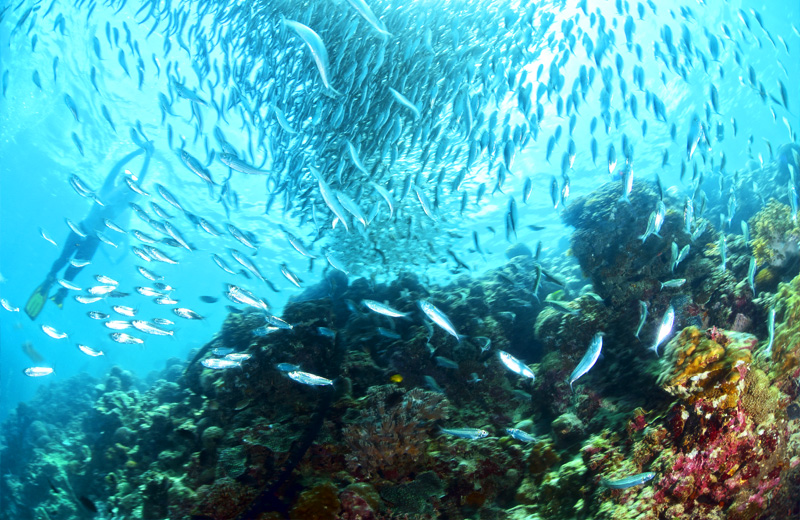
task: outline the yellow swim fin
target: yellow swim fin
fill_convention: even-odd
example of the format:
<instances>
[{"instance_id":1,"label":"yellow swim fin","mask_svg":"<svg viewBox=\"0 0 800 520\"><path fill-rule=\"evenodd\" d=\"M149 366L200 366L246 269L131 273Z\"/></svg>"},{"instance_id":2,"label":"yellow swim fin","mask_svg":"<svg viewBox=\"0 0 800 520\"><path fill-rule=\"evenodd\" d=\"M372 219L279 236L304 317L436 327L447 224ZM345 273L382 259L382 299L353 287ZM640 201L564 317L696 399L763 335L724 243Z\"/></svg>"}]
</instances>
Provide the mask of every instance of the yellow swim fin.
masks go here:
<instances>
[{"instance_id":1,"label":"yellow swim fin","mask_svg":"<svg viewBox=\"0 0 800 520\"><path fill-rule=\"evenodd\" d=\"M37 318L48 298L49 291L53 284L52 279L48 279L38 287L29 298L25 306L25 312L33 321Z\"/></svg>"}]
</instances>

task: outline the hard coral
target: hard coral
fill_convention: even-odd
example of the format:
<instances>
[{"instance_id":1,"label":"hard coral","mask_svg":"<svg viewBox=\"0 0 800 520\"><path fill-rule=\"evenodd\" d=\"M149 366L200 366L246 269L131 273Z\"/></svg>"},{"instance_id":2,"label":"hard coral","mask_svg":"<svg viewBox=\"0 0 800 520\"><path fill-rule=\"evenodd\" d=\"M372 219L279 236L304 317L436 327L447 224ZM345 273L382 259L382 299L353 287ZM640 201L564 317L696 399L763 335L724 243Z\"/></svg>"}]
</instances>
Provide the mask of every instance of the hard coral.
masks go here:
<instances>
[{"instance_id":1,"label":"hard coral","mask_svg":"<svg viewBox=\"0 0 800 520\"><path fill-rule=\"evenodd\" d=\"M796 221L792 219L790 207L773 199L765 207L750 220L750 228L752 232L752 250L758 264L769 264L776 267L784 266L791 259L798 256L798 244L800 240L800 228Z\"/></svg>"},{"instance_id":2,"label":"hard coral","mask_svg":"<svg viewBox=\"0 0 800 520\"><path fill-rule=\"evenodd\" d=\"M705 399L722 408L731 408L736 406L744 384L744 377L750 365L752 350L757 342L755 337L748 334L730 331L723 331L714 327L705 334L695 327L688 327L672 340L665 349L666 355L662 362L663 370L658 382L664 390L691 403L697 399Z\"/></svg>"}]
</instances>

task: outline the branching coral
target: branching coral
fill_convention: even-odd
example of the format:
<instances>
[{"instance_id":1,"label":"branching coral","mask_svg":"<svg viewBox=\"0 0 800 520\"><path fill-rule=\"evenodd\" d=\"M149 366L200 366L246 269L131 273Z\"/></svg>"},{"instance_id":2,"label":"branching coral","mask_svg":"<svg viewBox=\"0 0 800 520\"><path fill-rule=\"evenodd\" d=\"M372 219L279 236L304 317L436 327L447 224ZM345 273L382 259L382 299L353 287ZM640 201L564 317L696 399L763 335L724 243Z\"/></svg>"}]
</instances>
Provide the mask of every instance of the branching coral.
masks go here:
<instances>
[{"instance_id":1,"label":"branching coral","mask_svg":"<svg viewBox=\"0 0 800 520\"><path fill-rule=\"evenodd\" d=\"M363 398L363 408L356 423L348 426L344 429L344 439L350 450L347 457L350 470L363 478L371 478L378 477L392 479L401 478L413 470L415 462L424 455L424 445L429 436L428 431L433 428L435 421L445 418L449 415L448 402L442 395L416 388L403 394L392 386L380 386L371 388L367 397Z\"/></svg>"}]
</instances>

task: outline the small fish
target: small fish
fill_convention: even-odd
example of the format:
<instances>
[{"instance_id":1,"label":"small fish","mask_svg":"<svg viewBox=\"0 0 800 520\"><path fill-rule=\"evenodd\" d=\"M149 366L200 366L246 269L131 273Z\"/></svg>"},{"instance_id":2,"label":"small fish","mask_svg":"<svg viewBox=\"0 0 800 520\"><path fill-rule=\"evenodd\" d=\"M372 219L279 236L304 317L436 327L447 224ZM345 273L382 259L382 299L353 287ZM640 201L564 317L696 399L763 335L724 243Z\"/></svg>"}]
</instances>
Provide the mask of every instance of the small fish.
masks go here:
<instances>
[{"instance_id":1,"label":"small fish","mask_svg":"<svg viewBox=\"0 0 800 520\"><path fill-rule=\"evenodd\" d=\"M506 428L505 432L506 430L507 434L517 440L524 442L531 442L535 441L535 437L532 435L522 430L515 428Z\"/></svg>"},{"instance_id":2,"label":"small fish","mask_svg":"<svg viewBox=\"0 0 800 520\"><path fill-rule=\"evenodd\" d=\"M58 247L58 244L51 238L46 234L44 230L40 227L39 230L41 236L47 241L57 247Z\"/></svg>"},{"instance_id":3,"label":"small fish","mask_svg":"<svg viewBox=\"0 0 800 520\"><path fill-rule=\"evenodd\" d=\"M573 389L573 383L588 372L596 363L601 353L602 345L602 333L598 333L594 337L584 356L569 377L569 384L572 391Z\"/></svg>"},{"instance_id":4,"label":"small fish","mask_svg":"<svg viewBox=\"0 0 800 520\"><path fill-rule=\"evenodd\" d=\"M116 330L124 330L129 328L133 325L128 321L122 320L111 320L104 322L104 326L111 329Z\"/></svg>"},{"instance_id":5,"label":"small fish","mask_svg":"<svg viewBox=\"0 0 800 520\"><path fill-rule=\"evenodd\" d=\"M398 91L390 87L388 88L395 100L396 100L402 105L409 109L414 115L414 118L417 119L420 117L420 112L416 105Z\"/></svg>"},{"instance_id":6,"label":"small fish","mask_svg":"<svg viewBox=\"0 0 800 520\"><path fill-rule=\"evenodd\" d=\"M333 381L317 375L301 371L291 371L286 374L291 379L302 384L313 386L333 386Z\"/></svg>"},{"instance_id":7,"label":"small fish","mask_svg":"<svg viewBox=\"0 0 800 520\"><path fill-rule=\"evenodd\" d=\"M484 438L490 434L485 430L473 428L458 428L452 429L442 428L441 431L442 433L457 437L463 439L467 439L474 440Z\"/></svg>"},{"instance_id":8,"label":"small fish","mask_svg":"<svg viewBox=\"0 0 800 520\"><path fill-rule=\"evenodd\" d=\"M152 320L155 324L162 325L174 325L174 321L164 318L153 318L153 320Z\"/></svg>"},{"instance_id":9,"label":"small fish","mask_svg":"<svg viewBox=\"0 0 800 520\"><path fill-rule=\"evenodd\" d=\"M136 291L140 294L147 297L161 297L166 296L161 293L150 287L135 287Z\"/></svg>"},{"instance_id":10,"label":"small fish","mask_svg":"<svg viewBox=\"0 0 800 520\"><path fill-rule=\"evenodd\" d=\"M379 302L372 300L366 299L361 301L368 309L376 313L387 316L391 317L400 318L407 318L409 315L409 313L404 313L389 306Z\"/></svg>"},{"instance_id":11,"label":"small fish","mask_svg":"<svg viewBox=\"0 0 800 520\"><path fill-rule=\"evenodd\" d=\"M512 355L504 351L498 351L498 354L502 362L508 369L517 374L530 379L534 381L535 376L531 369L521 361Z\"/></svg>"},{"instance_id":12,"label":"small fish","mask_svg":"<svg viewBox=\"0 0 800 520\"><path fill-rule=\"evenodd\" d=\"M420 300L418 304L423 313L427 316L444 330L456 338L460 343L461 337L456 331L453 325L447 316L440 310L427 300Z\"/></svg>"},{"instance_id":13,"label":"small fish","mask_svg":"<svg viewBox=\"0 0 800 520\"><path fill-rule=\"evenodd\" d=\"M393 340L397 340L402 339L401 335L391 330L382 327L378 327L377 330L380 335L385 338ZM438 359L437 362L438 365Z\"/></svg>"},{"instance_id":14,"label":"small fish","mask_svg":"<svg viewBox=\"0 0 800 520\"><path fill-rule=\"evenodd\" d=\"M720 268L722 271L726 271L727 256L727 252L726 237L723 232L720 237L719 243L719 247L721 259L721 263Z\"/></svg>"},{"instance_id":15,"label":"small fish","mask_svg":"<svg viewBox=\"0 0 800 520\"><path fill-rule=\"evenodd\" d=\"M119 314L129 317L132 317L136 315L137 311L136 309L130 307L119 305L115 305L111 308Z\"/></svg>"},{"instance_id":16,"label":"small fish","mask_svg":"<svg viewBox=\"0 0 800 520\"><path fill-rule=\"evenodd\" d=\"M225 356L235 351L234 350L233 348L225 347L217 347L213 349L212 350L212 354L216 356Z\"/></svg>"},{"instance_id":17,"label":"small fish","mask_svg":"<svg viewBox=\"0 0 800 520\"><path fill-rule=\"evenodd\" d=\"M107 319L111 316L110 315L99 311L88 311L87 314L89 318L97 320L103 320Z\"/></svg>"},{"instance_id":18,"label":"small fish","mask_svg":"<svg viewBox=\"0 0 800 520\"><path fill-rule=\"evenodd\" d=\"M565 314L576 315L580 314L580 310L570 307L569 302L558 300L545 299L545 303L549 305L557 311Z\"/></svg>"},{"instance_id":19,"label":"small fish","mask_svg":"<svg viewBox=\"0 0 800 520\"><path fill-rule=\"evenodd\" d=\"M127 232L109 219L105 218L104 221L105 226L112 230L117 232L119 233L126 234Z\"/></svg>"},{"instance_id":20,"label":"small fish","mask_svg":"<svg viewBox=\"0 0 800 520\"><path fill-rule=\"evenodd\" d=\"M12 305L7 299L3 298L4 299L0 299L0 305L6 310L10 312L19 312L20 310L19 308Z\"/></svg>"},{"instance_id":21,"label":"small fish","mask_svg":"<svg viewBox=\"0 0 800 520\"><path fill-rule=\"evenodd\" d=\"M293 273L284 262L280 267L281 272L284 276L286 278L293 284L298 288L302 288L301 284L302 280Z\"/></svg>"},{"instance_id":22,"label":"small fish","mask_svg":"<svg viewBox=\"0 0 800 520\"><path fill-rule=\"evenodd\" d=\"M170 330L165 330L158 327L154 324L143 320L134 320L130 323L133 327L142 332L153 335L162 336L173 336L174 331Z\"/></svg>"},{"instance_id":23,"label":"small fish","mask_svg":"<svg viewBox=\"0 0 800 520\"><path fill-rule=\"evenodd\" d=\"M619 479L611 480L603 479L600 483L601 485L610 489L624 489L643 484L653 479L657 474L653 472L645 472L639 474L633 475Z\"/></svg>"},{"instance_id":24,"label":"small fish","mask_svg":"<svg viewBox=\"0 0 800 520\"><path fill-rule=\"evenodd\" d=\"M225 355L223 359L228 360L240 362L245 361L251 358L253 354L239 352L229 353L229 354Z\"/></svg>"},{"instance_id":25,"label":"small fish","mask_svg":"<svg viewBox=\"0 0 800 520\"><path fill-rule=\"evenodd\" d=\"M754 296L756 295L755 286L755 276L757 267L757 263L754 257L751 256L750 258L747 278L748 284Z\"/></svg>"},{"instance_id":26,"label":"small fish","mask_svg":"<svg viewBox=\"0 0 800 520\"><path fill-rule=\"evenodd\" d=\"M69 263L74 267L79 269L86 266L90 265L91 263L90 261L84 260L71 259Z\"/></svg>"},{"instance_id":27,"label":"small fish","mask_svg":"<svg viewBox=\"0 0 800 520\"><path fill-rule=\"evenodd\" d=\"M322 40L318 34L310 28L296 21L287 19L283 19L283 24L293 30L306 44L311 52L316 64L321 79L325 87L334 94L340 94L330 85L330 70L327 50Z\"/></svg>"},{"instance_id":28,"label":"small fish","mask_svg":"<svg viewBox=\"0 0 800 520\"><path fill-rule=\"evenodd\" d=\"M84 238L87 236L85 232L81 229L80 224L77 224L72 221L68 218L65 219L65 220L69 228L77 235L82 238Z\"/></svg>"},{"instance_id":29,"label":"small fish","mask_svg":"<svg viewBox=\"0 0 800 520\"><path fill-rule=\"evenodd\" d=\"M174 299L167 295L161 295L163 296L156 297L154 300L155 303L159 305L175 305L180 302L177 301L179 300Z\"/></svg>"},{"instance_id":30,"label":"small fish","mask_svg":"<svg viewBox=\"0 0 800 520\"><path fill-rule=\"evenodd\" d=\"M658 355L658 347L668 338L671 333L674 322L675 314L674 308L670 306L665 313L660 324L655 343L651 349Z\"/></svg>"},{"instance_id":31,"label":"small fish","mask_svg":"<svg viewBox=\"0 0 800 520\"><path fill-rule=\"evenodd\" d=\"M437 366L441 368L445 368L450 369L457 370L459 367L458 363L450 359L443 356L436 356L435 359Z\"/></svg>"},{"instance_id":32,"label":"small fish","mask_svg":"<svg viewBox=\"0 0 800 520\"><path fill-rule=\"evenodd\" d=\"M216 370L221 369L227 369L237 367L241 367L241 361L232 360L228 359L212 358L208 358L201 361L201 365L207 368Z\"/></svg>"},{"instance_id":33,"label":"small fish","mask_svg":"<svg viewBox=\"0 0 800 520\"><path fill-rule=\"evenodd\" d=\"M239 172L252 175L269 175L269 171L262 170L255 167L238 158L236 155L228 153L222 153L218 156L223 163L230 168Z\"/></svg>"},{"instance_id":34,"label":"small fish","mask_svg":"<svg viewBox=\"0 0 800 520\"><path fill-rule=\"evenodd\" d=\"M115 332L109 334L110 338L114 341L118 343L125 344L143 344L144 342L142 339L135 337L123 332Z\"/></svg>"},{"instance_id":35,"label":"small fish","mask_svg":"<svg viewBox=\"0 0 800 520\"><path fill-rule=\"evenodd\" d=\"M190 309L186 308L177 307L177 308L172 309L174 313L180 317L187 319L194 320L201 320L205 318L194 311Z\"/></svg>"},{"instance_id":36,"label":"small fish","mask_svg":"<svg viewBox=\"0 0 800 520\"><path fill-rule=\"evenodd\" d=\"M42 325L41 328L44 333L54 339L64 339L68 337L68 334L57 330L51 326L46 325Z\"/></svg>"},{"instance_id":37,"label":"small fish","mask_svg":"<svg viewBox=\"0 0 800 520\"><path fill-rule=\"evenodd\" d=\"M137 266L137 269L140 274L146 278L152 281L158 281L163 279L163 277L141 266Z\"/></svg>"},{"instance_id":38,"label":"small fish","mask_svg":"<svg viewBox=\"0 0 800 520\"><path fill-rule=\"evenodd\" d=\"M764 350L765 356L771 356L771 352L774 340L776 310L773 308L769 310L768 319L768 328L769 336L768 343Z\"/></svg>"},{"instance_id":39,"label":"small fish","mask_svg":"<svg viewBox=\"0 0 800 520\"><path fill-rule=\"evenodd\" d=\"M665 288L671 289L674 288L678 288L684 285L687 280L682 278L680 279L672 279L661 283L661 291Z\"/></svg>"},{"instance_id":40,"label":"small fish","mask_svg":"<svg viewBox=\"0 0 800 520\"><path fill-rule=\"evenodd\" d=\"M74 295L74 299L80 303L85 304L89 304L94 303L103 299L103 296L92 296L78 295Z\"/></svg>"},{"instance_id":41,"label":"small fish","mask_svg":"<svg viewBox=\"0 0 800 520\"><path fill-rule=\"evenodd\" d=\"M53 368L49 367L42 367L36 366L38 367L30 367L23 370L24 374L29 377L40 377L50 375L54 373Z\"/></svg>"},{"instance_id":42,"label":"small fish","mask_svg":"<svg viewBox=\"0 0 800 520\"><path fill-rule=\"evenodd\" d=\"M329 338L334 339L336 334L335 331L329 328L325 327L318 327L317 329L317 333L321 336L323 336ZM380 327L379 330L380 332Z\"/></svg>"},{"instance_id":43,"label":"small fish","mask_svg":"<svg viewBox=\"0 0 800 520\"><path fill-rule=\"evenodd\" d=\"M297 365L292 364L288 363L278 363L276 366L277 369L282 372L300 372L300 367Z\"/></svg>"},{"instance_id":44,"label":"small fish","mask_svg":"<svg viewBox=\"0 0 800 520\"><path fill-rule=\"evenodd\" d=\"M750 240L749 226L746 220L742 220L741 222L741 226L743 238L745 245L748 245Z\"/></svg>"},{"instance_id":45,"label":"small fish","mask_svg":"<svg viewBox=\"0 0 800 520\"><path fill-rule=\"evenodd\" d=\"M101 285L99 286L94 286L87 289L86 290L90 295L95 296L103 296L108 294L112 292L117 289L117 285Z\"/></svg>"},{"instance_id":46,"label":"small fish","mask_svg":"<svg viewBox=\"0 0 800 520\"><path fill-rule=\"evenodd\" d=\"M199 296L200 300L206 303L216 303L219 299L220 298L209 296Z\"/></svg>"},{"instance_id":47,"label":"small fish","mask_svg":"<svg viewBox=\"0 0 800 520\"><path fill-rule=\"evenodd\" d=\"M644 326L648 313L648 307L647 303L643 301L639 301L640 307L640 318L635 335L638 340L642 327Z\"/></svg>"},{"instance_id":48,"label":"small fish","mask_svg":"<svg viewBox=\"0 0 800 520\"><path fill-rule=\"evenodd\" d=\"M93 349L92 348L82 344L77 344L77 348L83 353L92 357L96 357L104 355L104 352Z\"/></svg>"}]
</instances>

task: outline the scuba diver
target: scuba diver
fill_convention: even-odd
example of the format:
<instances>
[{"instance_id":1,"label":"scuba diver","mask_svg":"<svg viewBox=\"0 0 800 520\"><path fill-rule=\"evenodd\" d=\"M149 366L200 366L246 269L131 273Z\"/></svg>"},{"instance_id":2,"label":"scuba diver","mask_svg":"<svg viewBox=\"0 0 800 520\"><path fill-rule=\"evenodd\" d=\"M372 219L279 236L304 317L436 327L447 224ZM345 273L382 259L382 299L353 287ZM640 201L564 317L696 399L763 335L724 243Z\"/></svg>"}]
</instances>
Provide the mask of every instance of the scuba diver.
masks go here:
<instances>
[{"instance_id":1,"label":"scuba diver","mask_svg":"<svg viewBox=\"0 0 800 520\"><path fill-rule=\"evenodd\" d=\"M137 195L125 182L130 174L122 168L137 156L144 154L144 160L140 174L136 180L140 183L144 180L154 148L151 141L137 142L141 148L128 154L115 164L107 176L101 188L94 198L95 202L89 214L78 226L84 231L83 236L72 229L67 239L60 255L54 262L45 280L35 290L26 303L25 312L33 321L38 317L49 295L50 289L56 281L58 272L69 262L63 278L70 283L84 267L89 264L101 241L97 233L107 228L106 223L122 214ZM50 298L61 308L68 291L64 286Z\"/></svg>"}]
</instances>

